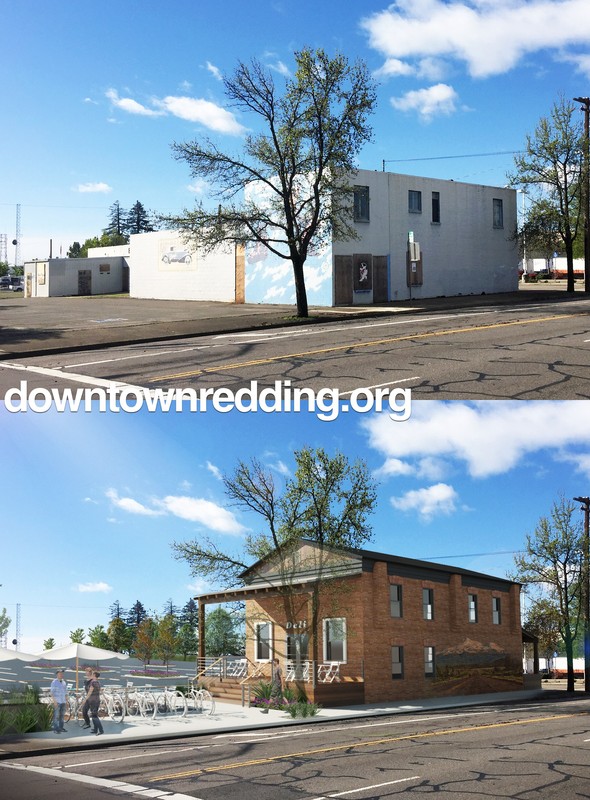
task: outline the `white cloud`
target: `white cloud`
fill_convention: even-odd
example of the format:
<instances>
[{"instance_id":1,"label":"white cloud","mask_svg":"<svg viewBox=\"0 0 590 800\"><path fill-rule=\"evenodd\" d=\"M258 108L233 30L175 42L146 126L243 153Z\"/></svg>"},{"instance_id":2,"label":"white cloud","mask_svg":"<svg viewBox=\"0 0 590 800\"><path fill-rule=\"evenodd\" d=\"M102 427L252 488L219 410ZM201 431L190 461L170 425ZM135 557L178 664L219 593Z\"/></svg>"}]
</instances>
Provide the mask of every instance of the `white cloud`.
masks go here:
<instances>
[{"instance_id":1,"label":"white cloud","mask_svg":"<svg viewBox=\"0 0 590 800\"><path fill-rule=\"evenodd\" d=\"M422 401L413 403L411 419L402 423L392 421L384 414L363 421L368 432L371 446L383 454L385 461L384 470L391 459L397 459L403 463L415 464L429 458L435 458L440 461L462 461L472 477L483 478L508 472L519 464L523 458L541 450L553 449L555 459L568 458L577 462L581 471L590 470L590 417L578 401L549 402L545 401L484 401L475 403Z\"/></svg>"},{"instance_id":2,"label":"white cloud","mask_svg":"<svg viewBox=\"0 0 590 800\"><path fill-rule=\"evenodd\" d=\"M129 497L120 497L115 489L109 489L106 493L106 495L111 501L115 507L132 514L148 516L158 516L162 515L163 511L150 508Z\"/></svg>"},{"instance_id":3,"label":"white cloud","mask_svg":"<svg viewBox=\"0 0 590 800\"><path fill-rule=\"evenodd\" d=\"M449 515L455 512L458 495L452 486L442 483L428 487L409 491L400 497L391 497L391 503L397 509L403 511L416 511L423 521L429 522L434 516Z\"/></svg>"},{"instance_id":4,"label":"white cloud","mask_svg":"<svg viewBox=\"0 0 590 800\"><path fill-rule=\"evenodd\" d=\"M482 78L505 73L512 69L527 55L552 51L556 55L565 50L571 52L575 46L587 47L590 39L590 17L587 0L500 0L494 3L477 0L458 0L452 3L441 0L398 0L383 10L367 17L360 23L368 33L370 45L381 53L388 60L382 69L386 70L388 61L428 58L441 58L451 61L463 62L472 77Z\"/></svg>"},{"instance_id":5,"label":"white cloud","mask_svg":"<svg viewBox=\"0 0 590 800\"><path fill-rule=\"evenodd\" d=\"M222 533L240 535L246 530L237 520L232 512L206 499L186 496L168 496L159 502L168 513L188 521L197 522L212 530Z\"/></svg>"},{"instance_id":6,"label":"white cloud","mask_svg":"<svg viewBox=\"0 0 590 800\"><path fill-rule=\"evenodd\" d=\"M221 81L223 77L220 69L207 60L206 65L207 70L218 80Z\"/></svg>"},{"instance_id":7,"label":"white cloud","mask_svg":"<svg viewBox=\"0 0 590 800\"><path fill-rule=\"evenodd\" d=\"M401 97L391 98L391 103L397 110L417 112L420 117L426 122L431 121L435 116L450 115L456 111L458 98L456 91L450 86L444 83L440 83L427 88L409 91Z\"/></svg>"},{"instance_id":8,"label":"white cloud","mask_svg":"<svg viewBox=\"0 0 590 800\"><path fill-rule=\"evenodd\" d=\"M222 480L222 473L220 469L209 461L207 461L206 466L207 470L218 480Z\"/></svg>"},{"instance_id":9,"label":"white cloud","mask_svg":"<svg viewBox=\"0 0 590 800\"><path fill-rule=\"evenodd\" d=\"M91 182L87 183L79 184L75 187L75 191L82 193L110 193L113 188L106 183L102 182L98 182L94 183Z\"/></svg>"},{"instance_id":10,"label":"white cloud","mask_svg":"<svg viewBox=\"0 0 590 800\"><path fill-rule=\"evenodd\" d=\"M161 100L155 101L162 111L187 121L199 123L212 130L222 133L234 135L242 135L246 130L236 119L234 114L208 100L183 96L167 96Z\"/></svg>"},{"instance_id":11,"label":"white cloud","mask_svg":"<svg viewBox=\"0 0 590 800\"><path fill-rule=\"evenodd\" d=\"M189 191L197 195L203 195L207 193L209 187L209 183L205 179L197 178L193 183L188 185L187 188Z\"/></svg>"},{"instance_id":12,"label":"white cloud","mask_svg":"<svg viewBox=\"0 0 590 800\"><path fill-rule=\"evenodd\" d=\"M77 591L83 593L109 593L114 589L108 583L104 582L88 582L90 583L78 584L76 588Z\"/></svg>"},{"instance_id":13,"label":"white cloud","mask_svg":"<svg viewBox=\"0 0 590 800\"><path fill-rule=\"evenodd\" d=\"M114 89L109 89L105 94L114 106L128 113L139 115L152 117L157 116L161 116L164 112L151 109L130 98L123 98L119 97L118 92Z\"/></svg>"}]
</instances>

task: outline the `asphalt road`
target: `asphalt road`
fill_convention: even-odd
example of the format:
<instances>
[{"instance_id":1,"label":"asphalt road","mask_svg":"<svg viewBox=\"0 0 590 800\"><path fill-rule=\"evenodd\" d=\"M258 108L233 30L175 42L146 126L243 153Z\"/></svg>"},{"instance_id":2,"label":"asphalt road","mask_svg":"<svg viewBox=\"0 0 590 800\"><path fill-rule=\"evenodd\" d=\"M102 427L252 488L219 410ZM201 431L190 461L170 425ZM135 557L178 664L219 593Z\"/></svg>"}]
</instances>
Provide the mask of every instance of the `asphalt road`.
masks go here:
<instances>
[{"instance_id":1,"label":"asphalt road","mask_svg":"<svg viewBox=\"0 0 590 800\"><path fill-rule=\"evenodd\" d=\"M385 798L406 794L420 799L440 795L459 800L478 798L561 798L590 798L590 699L567 699L552 700L372 719L306 725L300 727L202 737L24 759L0 763L0 783L6 797L30 800L43 797L100 798L119 796L141 796L213 800L305 800L343 797L362 798Z\"/></svg>"},{"instance_id":2,"label":"asphalt road","mask_svg":"<svg viewBox=\"0 0 590 800\"><path fill-rule=\"evenodd\" d=\"M344 402L361 389L381 390L410 389L414 399L583 399L590 397L590 299L577 301L477 308L426 314L422 313L372 319L356 319L296 328L289 327L188 338L34 357L18 357L0 362L0 391L3 397L25 380L27 391L40 387L58 390L97 387L112 392L135 386L147 390L188 388L198 392L226 387L234 391L256 385L258 389L287 381L289 389L336 390Z\"/></svg>"}]
</instances>

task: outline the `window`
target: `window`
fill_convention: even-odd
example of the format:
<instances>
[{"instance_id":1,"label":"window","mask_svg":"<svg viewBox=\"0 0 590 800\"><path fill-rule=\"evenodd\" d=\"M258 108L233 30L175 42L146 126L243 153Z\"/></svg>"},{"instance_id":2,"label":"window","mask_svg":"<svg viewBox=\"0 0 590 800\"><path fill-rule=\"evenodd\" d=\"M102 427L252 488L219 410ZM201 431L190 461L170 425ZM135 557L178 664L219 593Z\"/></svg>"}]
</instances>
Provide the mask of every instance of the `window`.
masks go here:
<instances>
[{"instance_id":1,"label":"window","mask_svg":"<svg viewBox=\"0 0 590 800\"><path fill-rule=\"evenodd\" d=\"M440 224L440 193L432 191L432 219L432 224Z\"/></svg>"},{"instance_id":2,"label":"window","mask_svg":"<svg viewBox=\"0 0 590 800\"><path fill-rule=\"evenodd\" d=\"M332 618L323 620L324 638L324 648L323 655L324 661L332 661L345 662L347 657L346 628L346 620L343 618Z\"/></svg>"},{"instance_id":3,"label":"window","mask_svg":"<svg viewBox=\"0 0 590 800\"><path fill-rule=\"evenodd\" d=\"M470 623L477 623L478 619L478 607L477 603L478 599L476 594L468 594L468 618Z\"/></svg>"},{"instance_id":4,"label":"window","mask_svg":"<svg viewBox=\"0 0 590 800\"><path fill-rule=\"evenodd\" d=\"M402 586L397 584L392 584L390 587L390 609L391 617L400 618L403 616L402 593Z\"/></svg>"},{"instance_id":5,"label":"window","mask_svg":"<svg viewBox=\"0 0 590 800\"><path fill-rule=\"evenodd\" d=\"M501 624L501 599L498 597L492 597L492 622L497 625Z\"/></svg>"},{"instance_id":6,"label":"window","mask_svg":"<svg viewBox=\"0 0 590 800\"><path fill-rule=\"evenodd\" d=\"M434 590L426 588L422 590L423 598L423 618L426 620L433 620L433 614Z\"/></svg>"},{"instance_id":7,"label":"window","mask_svg":"<svg viewBox=\"0 0 590 800\"><path fill-rule=\"evenodd\" d=\"M493 228L503 228L503 203L502 199L493 199Z\"/></svg>"},{"instance_id":8,"label":"window","mask_svg":"<svg viewBox=\"0 0 590 800\"><path fill-rule=\"evenodd\" d=\"M256 623L256 661L265 661L270 660L272 643L272 626L270 622Z\"/></svg>"},{"instance_id":9,"label":"window","mask_svg":"<svg viewBox=\"0 0 590 800\"><path fill-rule=\"evenodd\" d=\"M408 209L410 213L422 213L422 192L414 190L409 190L408 197Z\"/></svg>"},{"instance_id":10,"label":"window","mask_svg":"<svg viewBox=\"0 0 590 800\"><path fill-rule=\"evenodd\" d=\"M435 673L435 652L434 647L430 646L424 646L424 663L425 677L434 677Z\"/></svg>"},{"instance_id":11,"label":"window","mask_svg":"<svg viewBox=\"0 0 590 800\"><path fill-rule=\"evenodd\" d=\"M404 675L403 650L403 646L392 646L391 650L392 664L392 679L402 679Z\"/></svg>"},{"instance_id":12,"label":"window","mask_svg":"<svg viewBox=\"0 0 590 800\"><path fill-rule=\"evenodd\" d=\"M353 191L354 203L354 222L369 222L369 186L356 186Z\"/></svg>"},{"instance_id":13,"label":"window","mask_svg":"<svg viewBox=\"0 0 590 800\"><path fill-rule=\"evenodd\" d=\"M301 634L287 633L287 660L292 661L306 661L308 658L308 650L309 638L308 634Z\"/></svg>"}]
</instances>

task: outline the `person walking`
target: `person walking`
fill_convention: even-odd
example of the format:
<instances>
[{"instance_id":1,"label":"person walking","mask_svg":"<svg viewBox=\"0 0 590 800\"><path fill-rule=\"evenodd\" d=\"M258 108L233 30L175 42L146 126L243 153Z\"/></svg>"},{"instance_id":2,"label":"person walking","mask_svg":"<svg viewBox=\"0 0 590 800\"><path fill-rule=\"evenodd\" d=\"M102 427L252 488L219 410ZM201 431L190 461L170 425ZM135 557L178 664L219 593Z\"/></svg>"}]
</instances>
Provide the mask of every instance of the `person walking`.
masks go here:
<instances>
[{"instance_id":1,"label":"person walking","mask_svg":"<svg viewBox=\"0 0 590 800\"><path fill-rule=\"evenodd\" d=\"M283 675L279 660L278 658L274 658L272 664L272 682L271 697L275 702L280 703L283 701Z\"/></svg>"},{"instance_id":2,"label":"person walking","mask_svg":"<svg viewBox=\"0 0 590 800\"><path fill-rule=\"evenodd\" d=\"M64 718L67 696L67 685L64 679L64 673L62 669L56 671L56 677L52 682L50 686L50 692L54 706L53 721L53 732L57 734L67 731L64 727Z\"/></svg>"},{"instance_id":3,"label":"person walking","mask_svg":"<svg viewBox=\"0 0 590 800\"><path fill-rule=\"evenodd\" d=\"M84 722L83 729L88 729L91 727L89 713L89 706L87 697L90 684L93 678L93 671L91 667L86 667L85 670L84 693L85 692L83 705L81 710Z\"/></svg>"},{"instance_id":4,"label":"person walking","mask_svg":"<svg viewBox=\"0 0 590 800\"><path fill-rule=\"evenodd\" d=\"M105 733L99 716L100 694L100 684L98 679L101 674L97 671L93 671L91 679L89 683L86 699L90 716L92 720L93 728L93 732L96 736Z\"/></svg>"}]
</instances>

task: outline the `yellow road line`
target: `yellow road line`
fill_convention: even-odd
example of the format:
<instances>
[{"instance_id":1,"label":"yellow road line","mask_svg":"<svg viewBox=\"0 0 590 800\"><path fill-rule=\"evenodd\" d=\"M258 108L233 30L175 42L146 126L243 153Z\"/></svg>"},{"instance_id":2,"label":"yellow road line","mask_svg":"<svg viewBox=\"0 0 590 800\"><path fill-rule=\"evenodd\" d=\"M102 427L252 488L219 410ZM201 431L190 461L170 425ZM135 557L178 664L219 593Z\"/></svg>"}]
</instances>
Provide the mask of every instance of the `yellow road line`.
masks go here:
<instances>
[{"instance_id":1,"label":"yellow road line","mask_svg":"<svg viewBox=\"0 0 590 800\"><path fill-rule=\"evenodd\" d=\"M219 372L254 366L292 359L375 346L399 342L444 336L462 333L538 323L586 315L581 313L563 315L554 315L547 317L529 320L496 323L455 329L447 329L435 332L420 333L363 342L339 345L312 350L233 363L225 365L217 365L210 367L168 375L159 376L149 379L149 383L197 376L213 372Z\"/></svg>"},{"instance_id":2,"label":"yellow road line","mask_svg":"<svg viewBox=\"0 0 590 800\"><path fill-rule=\"evenodd\" d=\"M544 722L574 717L579 714L564 714L524 720L510 721L460 728L448 729L440 731L410 734L332 746L239 762L214 766L157 776L148 781L153 782L193 777L207 773L225 771L272 763L285 760L308 757L315 755L399 742L453 734L471 732L479 730Z\"/></svg>"}]
</instances>

